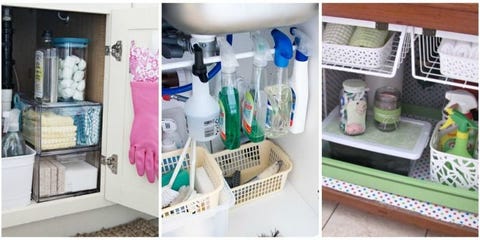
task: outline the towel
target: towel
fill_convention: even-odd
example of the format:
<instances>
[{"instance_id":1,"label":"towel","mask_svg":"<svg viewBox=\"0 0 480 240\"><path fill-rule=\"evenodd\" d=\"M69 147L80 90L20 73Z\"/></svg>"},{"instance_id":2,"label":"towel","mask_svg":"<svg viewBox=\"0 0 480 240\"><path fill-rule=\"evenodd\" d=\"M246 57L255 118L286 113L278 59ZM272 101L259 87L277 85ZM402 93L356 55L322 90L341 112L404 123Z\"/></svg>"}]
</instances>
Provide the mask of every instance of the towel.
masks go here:
<instances>
[{"instance_id":1,"label":"towel","mask_svg":"<svg viewBox=\"0 0 480 240\"><path fill-rule=\"evenodd\" d=\"M57 138L76 137L77 126L60 126L58 127L42 127L40 130L41 137L44 139ZM25 135L29 135L33 136L38 133L38 126L31 124L28 121L23 123L23 134Z\"/></svg>"},{"instance_id":2,"label":"towel","mask_svg":"<svg viewBox=\"0 0 480 240\"><path fill-rule=\"evenodd\" d=\"M472 50L471 44L470 42L460 41L456 41L456 43L454 49L454 54L455 56L469 58Z\"/></svg>"},{"instance_id":3,"label":"towel","mask_svg":"<svg viewBox=\"0 0 480 240\"><path fill-rule=\"evenodd\" d=\"M454 55L455 48L456 42L455 40L447 39L443 38L445 39L442 39L440 45L438 49L440 53L442 53L450 55Z\"/></svg>"},{"instance_id":4,"label":"towel","mask_svg":"<svg viewBox=\"0 0 480 240\"><path fill-rule=\"evenodd\" d=\"M73 124L73 118L69 116L63 116L56 114L52 112L43 112L41 116L41 125L42 127L47 126L72 126ZM38 113L31 109L29 109L23 113L23 119L25 119L33 121L38 121L40 120L38 114Z\"/></svg>"},{"instance_id":5,"label":"towel","mask_svg":"<svg viewBox=\"0 0 480 240\"><path fill-rule=\"evenodd\" d=\"M371 28L359 27L357 27L354 32L351 38L350 37L349 45L359 47L373 48L377 48L382 47L385 43L388 35L388 31L384 30L379 30Z\"/></svg>"},{"instance_id":6,"label":"towel","mask_svg":"<svg viewBox=\"0 0 480 240\"><path fill-rule=\"evenodd\" d=\"M327 23L324 30L322 35L322 39L323 43L332 44L343 45L347 45L352 34L355 28L354 26L337 24L331 23Z\"/></svg>"},{"instance_id":7,"label":"towel","mask_svg":"<svg viewBox=\"0 0 480 240\"><path fill-rule=\"evenodd\" d=\"M63 194L65 191L65 166L55 159L53 158L49 159L47 159L56 169L57 177L56 175L57 183L56 181L57 188L56 190L57 194Z\"/></svg>"}]
</instances>

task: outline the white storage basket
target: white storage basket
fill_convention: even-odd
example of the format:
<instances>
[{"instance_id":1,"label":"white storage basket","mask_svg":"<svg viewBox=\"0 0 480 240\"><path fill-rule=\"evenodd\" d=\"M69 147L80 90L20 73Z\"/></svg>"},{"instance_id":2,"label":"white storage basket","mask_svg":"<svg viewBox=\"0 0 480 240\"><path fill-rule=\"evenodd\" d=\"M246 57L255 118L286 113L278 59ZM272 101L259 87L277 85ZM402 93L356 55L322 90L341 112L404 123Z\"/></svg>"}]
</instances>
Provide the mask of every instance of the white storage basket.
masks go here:
<instances>
[{"instance_id":1,"label":"white storage basket","mask_svg":"<svg viewBox=\"0 0 480 240\"><path fill-rule=\"evenodd\" d=\"M478 82L478 67L479 63L478 59L469 58L456 56L445 53L439 50L440 62L440 72L444 75L450 78L455 79L459 79L468 81L473 82Z\"/></svg>"},{"instance_id":2,"label":"white storage basket","mask_svg":"<svg viewBox=\"0 0 480 240\"><path fill-rule=\"evenodd\" d=\"M194 214L202 212L217 206L219 201L219 194L224 185L224 180L220 169L218 165L212 157L206 150L197 146L196 153L197 158L196 165L197 168L202 167L204 168L208 176L214 187L213 192L202 194L194 198L166 208L162 209L162 219L171 216L183 214ZM162 154L162 174L163 174L174 169L183 149L178 150ZM184 162L183 168L187 168L185 164L186 161L190 167L190 157L187 153Z\"/></svg>"},{"instance_id":3,"label":"white storage basket","mask_svg":"<svg viewBox=\"0 0 480 240\"><path fill-rule=\"evenodd\" d=\"M350 46L346 45L342 45L323 43L322 46L322 61L329 64L336 64L353 67L366 68L379 68L383 66L388 59L390 55L392 50L392 46L394 39L400 33L393 33L383 47L377 48L370 48Z\"/></svg>"},{"instance_id":4,"label":"white storage basket","mask_svg":"<svg viewBox=\"0 0 480 240\"><path fill-rule=\"evenodd\" d=\"M454 155L439 151L437 147L439 141L443 134L439 130L440 126L445 122L441 120L436 126L433 132L430 143L430 180L441 183L446 185L474 190L478 190L478 166L478 159L467 158Z\"/></svg>"}]
</instances>

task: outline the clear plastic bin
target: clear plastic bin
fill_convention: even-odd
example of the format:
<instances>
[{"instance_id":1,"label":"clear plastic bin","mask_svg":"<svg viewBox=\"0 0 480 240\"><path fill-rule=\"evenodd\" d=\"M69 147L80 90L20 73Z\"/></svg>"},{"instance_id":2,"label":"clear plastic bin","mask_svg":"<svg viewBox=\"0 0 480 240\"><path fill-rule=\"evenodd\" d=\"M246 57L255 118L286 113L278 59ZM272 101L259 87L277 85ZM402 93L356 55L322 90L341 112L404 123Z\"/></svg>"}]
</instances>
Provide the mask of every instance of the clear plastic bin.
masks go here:
<instances>
[{"instance_id":1,"label":"clear plastic bin","mask_svg":"<svg viewBox=\"0 0 480 240\"><path fill-rule=\"evenodd\" d=\"M62 198L98 192L100 188L99 180L100 170L100 151L88 151L86 152L54 155L50 156L36 156L33 175L33 198L36 202L40 202Z\"/></svg>"},{"instance_id":2,"label":"clear plastic bin","mask_svg":"<svg viewBox=\"0 0 480 240\"><path fill-rule=\"evenodd\" d=\"M90 102L67 102L47 104L39 104L32 102L24 101L25 106L22 112L22 132L26 142L34 146L37 153L41 154L45 151L97 146L100 142L101 136L101 104Z\"/></svg>"},{"instance_id":3,"label":"clear plastic bin","mask_svg":"<svg viewBox=\"0 0 480 240\"><path fill-rule=\"evenodd\" d=\"M89 40L85 38L54 38L53 42L59 53L58 90L58 101L84 101L84 94L86 86L87 68L88 57L87 54Z\"/></svg>"}]
</instances>

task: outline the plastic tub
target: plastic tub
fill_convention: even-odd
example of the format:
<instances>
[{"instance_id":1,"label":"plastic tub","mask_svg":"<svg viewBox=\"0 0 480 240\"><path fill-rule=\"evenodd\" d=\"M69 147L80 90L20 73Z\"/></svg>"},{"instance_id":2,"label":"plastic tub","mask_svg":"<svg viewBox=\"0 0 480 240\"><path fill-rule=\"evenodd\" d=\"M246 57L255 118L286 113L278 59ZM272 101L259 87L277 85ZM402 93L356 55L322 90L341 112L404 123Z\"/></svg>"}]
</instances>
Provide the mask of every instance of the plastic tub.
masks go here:
<instances>
[{"instance_id":1,"label":"plastic tub","mask_svg":"<svg viewBox=\"0 0 480 240\"><path fill-rule=\"evenodd\" d=\"M2 210L24 207L31 203L31 193L33 170L34 160L36 152L31 148L27 146L27 155L12 157L2 158Z\"/></svg>"},{"instance_id":2,"label":"plastic tub","mask_svg":"<svg viewBox=\"0 0 480 240\"><path fill-rule=\"evenodd\" d=\"M89 40L85 38L54 38L53 42L55 47L58 48L59 56L59 64L58 101L84 101L84 94L86 86L87 68L88 57L87 54Z\"/></svg>"},{"instance_id":3,"label":"plastic tub","mask_svg":"<svg viewBox=\"0 0 480 240\"><path fill-rule=\"evenodd\" d=\"M162 236L165 237L184 236L182 237L193 236L199 237L203 236L206 237L211 236L220 237L225 235L228 229L229 209L235 205L235 197L226 183L224 183L224 186L219 196L219 205L213 208L197 214L191 215L186 214L173 216L162 220Z\"/></svg>"}]
</instances>

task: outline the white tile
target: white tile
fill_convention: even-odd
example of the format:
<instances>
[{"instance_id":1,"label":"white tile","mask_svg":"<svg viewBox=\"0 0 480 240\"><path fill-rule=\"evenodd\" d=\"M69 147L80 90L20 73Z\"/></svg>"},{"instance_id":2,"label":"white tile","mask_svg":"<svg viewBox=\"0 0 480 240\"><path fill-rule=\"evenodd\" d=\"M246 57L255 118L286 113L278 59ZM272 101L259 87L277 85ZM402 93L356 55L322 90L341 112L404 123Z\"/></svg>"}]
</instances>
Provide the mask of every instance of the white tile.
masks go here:
<instances>
[{"instance_id":1,"label":"white tile","mask_svg":"<svg viewBox=\"0 0 480 240\"><path fill-rule=\"evenodd\" d=\"M325 237L425 237L426 230L415 226L392 220L387 218L374 215L340 204L337 208L325 227L323 228L322 235Z\"/></svg>"},{"instance_id":2,"label":"white tile","mask_svg":"<svg viewBox=\"0 0 480 240\"><path fill-rule=\"evenodd\" d=\"M322 226L323 228L334 211L336 206L337 206L338 202L336 202L329 200L322 200Z\"/></svg>"}]
</instances>

